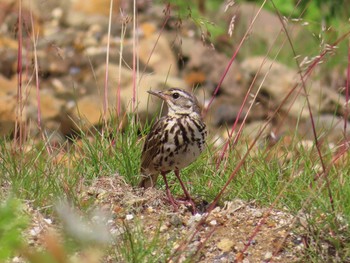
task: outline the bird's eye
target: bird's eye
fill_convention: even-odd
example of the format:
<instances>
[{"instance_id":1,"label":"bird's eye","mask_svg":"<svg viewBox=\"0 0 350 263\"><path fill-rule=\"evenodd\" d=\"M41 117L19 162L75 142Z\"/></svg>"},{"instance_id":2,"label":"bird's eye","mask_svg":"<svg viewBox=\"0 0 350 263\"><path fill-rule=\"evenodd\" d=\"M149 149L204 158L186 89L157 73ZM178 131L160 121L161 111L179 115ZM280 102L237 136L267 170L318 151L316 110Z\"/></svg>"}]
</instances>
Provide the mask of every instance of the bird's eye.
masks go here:
<instances>
[{"instance_id":1,"label":"bird's eye","mask_svg":"<svg viewBox=\"0 0 350 263\"><path fill-rule=\"evenodd\" d=\"M177 93L173 93L172 96L174 99L180 98L178 97L180 96L179 93L175 92Z\"/></svg>"}]
</instances>

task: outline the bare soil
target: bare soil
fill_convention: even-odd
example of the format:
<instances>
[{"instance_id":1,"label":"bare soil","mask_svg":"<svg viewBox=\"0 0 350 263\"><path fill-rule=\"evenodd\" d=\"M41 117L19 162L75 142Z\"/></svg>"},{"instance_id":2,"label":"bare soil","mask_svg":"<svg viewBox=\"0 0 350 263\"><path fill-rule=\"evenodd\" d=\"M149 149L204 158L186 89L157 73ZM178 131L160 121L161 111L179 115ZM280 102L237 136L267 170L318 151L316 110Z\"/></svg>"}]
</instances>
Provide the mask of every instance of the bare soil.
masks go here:
<instances>
[{"instance_id":1,"label":"bare soil","mask_svg":"<svg viewBox=\"0 0 350 263\"><path fill-rule=\"evenodd\" d=\"M150 239L158 234L160 239L171 246L172 257L168 258L168 262L183 262L190 259L190 262L299 262L304 248L301 238L295 232L294 217L286 212L274 209L257 207L253 202L248 203L238 199L225 202L222 207L216 207L210 214L206 213L192 215L187 207L181 206L178 211L174 212L172 207L166 199L164 191L156 189L135 189L124 182L122 177L115 175L114 176L98 178L91 186L84 189L81 193L86 201L93 199L92 207L100 209L112 216L107 227L111 233L115 233L127 224L129 228L136 226L142 226L144 235ZM32 216L32 227L28 235L29 243L34 246L39 246L43 240L41 237L50 229L59 229L59 225L41 215L39 211L30 209ZM111 256L105 255L103 262L117 262Z\"/></svg>"}]
</instances>

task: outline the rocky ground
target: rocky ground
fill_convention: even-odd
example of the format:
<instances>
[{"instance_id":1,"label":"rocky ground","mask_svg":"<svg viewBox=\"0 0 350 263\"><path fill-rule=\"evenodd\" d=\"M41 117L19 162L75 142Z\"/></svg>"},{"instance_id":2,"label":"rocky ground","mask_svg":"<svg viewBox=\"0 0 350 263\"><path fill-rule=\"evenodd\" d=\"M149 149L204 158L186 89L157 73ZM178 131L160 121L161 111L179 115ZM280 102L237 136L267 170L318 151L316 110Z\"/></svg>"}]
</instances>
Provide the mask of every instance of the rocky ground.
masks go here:
<instances>
[{"instance_id":1,"label":"rocky ground","mask_svg":"<svg viewBox=\"0 0 350 263\"><path fill-rule=\"evenodd\" d=\"M304 246L302 237L297 234L298 229L295 223L299 221L286 212L273 209L257 207L254 203L248 203L238 199L227 202L221 207L216 207L209 215L200 213L192 215L186 207L181 207L178 212L174 212L167 202L163 191L152 189L145 191L137 189L133 189L123 181L122 177L116 175L112 177L98 178L89 188L83 189L81 193L89 199L93 196L95 201L91 205L91 210L97 208L103 211L100 215L109 215L106 224L97 232L96 227L89 225L90 229L95 235L106 236L97 238L103 240L109 235L113 235L117 243L123 239L123 234L126 230L125 225L131 228L142 225L141 236L133 232L134 238L147 239L147 243L158 235L160 240L159 244L165 244L170 247L172 258L168 258L169 262L181 262L192 257L194 261L207 262L296 262L300 260ZM33 217L32 226L26 236L32 246L50 247L47 235L62 227L62 225L57 225L54 220L43 216L38 210L29 209ZM66 208L60 208L58 214L63 225L77 237L82 236L87 240L87 235L71 230L75 228L82 229L79 219L71 219L75 216ZM102 262L115 262L115 257L103 255ZM16 258L16 262L22 262L20 258ZM93 221L98 221L95 214ZM142 249L148 249L146 244Z\"/></svg>"}]
</instances>

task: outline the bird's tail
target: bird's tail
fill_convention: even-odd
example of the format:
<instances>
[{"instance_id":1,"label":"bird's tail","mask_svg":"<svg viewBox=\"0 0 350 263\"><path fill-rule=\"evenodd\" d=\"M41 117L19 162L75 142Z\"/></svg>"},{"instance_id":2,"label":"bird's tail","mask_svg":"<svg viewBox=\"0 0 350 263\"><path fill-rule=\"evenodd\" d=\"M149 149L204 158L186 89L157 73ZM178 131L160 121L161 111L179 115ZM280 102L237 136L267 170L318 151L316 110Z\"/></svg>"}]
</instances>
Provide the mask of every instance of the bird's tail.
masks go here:
<instances>
[{"instance_id":1,"label":"bird's tail","mask_svg":"<svg viewBox=\"0 0 350 263\"><path fill-rule=\"evenodd\" d=\"M151 187L155 187L157 180L159 174L154 174L148 175L142 174L141 177L142 177L140 183L139 182L139 187L142 187L146 189Z\"/></svg>"}]
</instances>

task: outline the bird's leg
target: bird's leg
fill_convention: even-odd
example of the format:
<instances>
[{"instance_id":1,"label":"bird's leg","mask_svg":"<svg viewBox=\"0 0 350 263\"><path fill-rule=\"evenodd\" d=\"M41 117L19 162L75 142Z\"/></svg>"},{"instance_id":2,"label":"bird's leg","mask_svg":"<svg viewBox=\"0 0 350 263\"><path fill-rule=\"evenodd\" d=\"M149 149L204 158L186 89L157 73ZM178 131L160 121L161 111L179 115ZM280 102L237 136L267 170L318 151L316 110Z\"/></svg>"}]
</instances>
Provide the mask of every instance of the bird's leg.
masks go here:
<instances>
[{"instance_id":1,"label":"bird's leg","mask_svg":"<svg viewBox=\"0 0 350 263\"><path fill-rule=\"evenodd\" d=\"M174 169L176 170L174 171L175 175L179 181L185 195L188 202L192 207L193 211L192 212L194 215L196 212L196 207L191 197L184 184L180 178L179 174L179 170L178 169Z\"/></svg>"},{"instance_id":2,"label":"bird's leg","mask_svg":"<svg viewBox=\"0 0 350 263\"><path fill-rule=\"evenodd\" d=\"M161 174L164 180L166 187L166 194L169 200L169 201L173 206L175 211L178 211L178 207L177 203L174 199L174 198L171 193L170 190L166 177L166 173L164 173L162 172Z\"/></svg>"}]
</instances>

